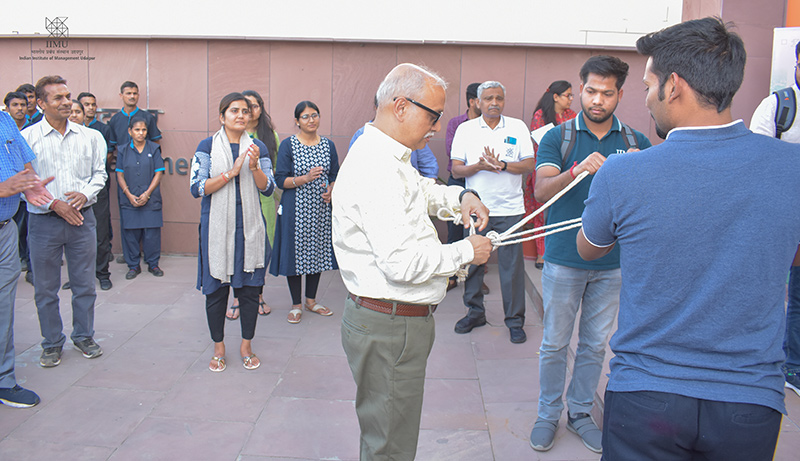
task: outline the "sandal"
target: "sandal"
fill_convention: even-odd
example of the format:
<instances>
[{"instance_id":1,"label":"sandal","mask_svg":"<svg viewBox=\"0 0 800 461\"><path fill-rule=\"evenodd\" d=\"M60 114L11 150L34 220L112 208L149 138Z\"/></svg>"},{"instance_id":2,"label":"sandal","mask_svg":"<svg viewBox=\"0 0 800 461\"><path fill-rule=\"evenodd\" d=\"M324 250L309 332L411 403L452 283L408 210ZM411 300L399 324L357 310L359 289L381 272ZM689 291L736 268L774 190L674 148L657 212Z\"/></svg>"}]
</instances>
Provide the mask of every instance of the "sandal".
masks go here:
<instances>
[{"instance_id":1,"label":"sandal","mask_svg":"<svg viewBox=\"0 0 800 461\"><path fill-rule=\"evenodd\" d=\"M225 357L219 357L213 356L211 362L209 366L210 371L215 372L223 372L226 368L226 362ZM213 363L216 362L216 365Z\"/></svg>"},{"instance_id":2,"label":"sandal","mask_svg":"<svg viewBox=\"0 0 800 461\"><path fill-rule=\"evenodd\" d=\"M228 308L232 311L231 312L229 316L226 312L226 318L231 321L236 320L240 317L237 313L239 309L239 305L235 305Z\"/></svg>"},{"instance_id":3,"label":"sandal","mask_svg":"<svg viewBox=\"0 0 800 461\"><path fill-rule=\"evenodd\" d=\"M290 323L295 324L300 323L302 314L302 310L294 308L290 310L287 320Z\"/></svg>"},{"instance_id":4,"label":"sandal","mask_svg":"<svg viewBox=\"0 0 800 461\"><path fill-rule=\"evenodd\" d=\"M333 315L332 311L326 307L318 303L316 303L312 306L308 306L306 303L305 308L308 310L323 316L328 316Z\"/></svg>"},{"instance_id":5,"label":"sandal","mask_svg":"<svg viewBox=\"0 0 800 461\"><path fill-rule=\"evenodd\" d=\"M270 314L271 313L271 309L262 298L259 301L259 305L258 314L261 316L265 316Z\"/></svg>"},{"instance_id":6,"label":"sandal","mask_svg":"<svg viewBox=\"0 0 800 461\"><path fill-rule=\"evenodd\" d=\"M242 358L244 368L248 370L252 370L256 369L260 366L261 362L260 361L255 354Z\"/></svg>"}]
</instances>

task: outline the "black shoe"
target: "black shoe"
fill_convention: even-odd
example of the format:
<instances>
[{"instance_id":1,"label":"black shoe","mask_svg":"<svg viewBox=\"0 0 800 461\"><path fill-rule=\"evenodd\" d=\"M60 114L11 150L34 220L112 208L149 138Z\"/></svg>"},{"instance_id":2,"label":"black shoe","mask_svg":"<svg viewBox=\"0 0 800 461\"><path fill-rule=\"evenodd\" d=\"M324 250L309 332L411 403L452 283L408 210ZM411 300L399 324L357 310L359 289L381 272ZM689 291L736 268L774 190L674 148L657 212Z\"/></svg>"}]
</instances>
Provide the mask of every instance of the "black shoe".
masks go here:
<instances>
[{"instance_id":1,"label":"black shoe","mask_svg":"<svg viewBox=\"0 0 800 461\"><path fill-rule=\"evenodd\" d=\"M91 338L88 338L81 341L76 342L72 343L82 352L83 356L90 359L95 358L101 356L103 352L99 345Z\"/></svg>"},{"instance_id":2,"label":"black shoe","mask_svg":"<svg viewBox=\"0 0 800 461\"><path fill-rule=\"evenodd\" d=\"M101 290L106 291L110 290L111 289L113 285L110 279L100 279L99 282Z\"/></svg>"},{"instance_id":3,"label":"black shoe","mask_svg":"<svg viewBox=\"0 0 800 461\"><path fill-rule=\"evenodd\" d=\"M28 271L25 275L25 281L32 285L33 285L33 273L30 271Z\"/></svg>"},{"instance_id":4,"label":"black shoe","mask_svg":"<svg viewBox=\"0 0 800 461\"><path fill-rule=\"evenodd\" d=\"M18 385L12 388L0 388L0 402L8 406L16 408L28 408L37 405L40 401L39 396L32 391L23 388Z\"/></svg>"},{"instance_id":5,"label":"black shoe","mask_svg":"<svg viewBox=\"0 0 800 461\"><path fill-rule=\"evenodd\" d=\"M61 290L69 290L71 287L70 282L68 281L64 283L61 288L63 289Z\"/></svg>"},{"instance_id":6,"label":"black shoe","mask_svg":"<svg viewBox=\"0 0 800 461\"><path fill-rule=\"evenodd\" d=\"M110 262L114 261L115 257L114 259L113 253L109 252L108 255L108 262Z\"/></svg>"},{"instance_id":7,"label":"black shoe","mask_svg":"<svg viewBox=\"0 0 800 461\"><path fill-rule=\"evenodd\" d=\"M129 280L133 279L141 273L141 268L139 267L134 268L136 269L131 269L126 273L125 277L128 281Z\"/></svg>"},{"instance_id":8,"label":"black shoe","mask_svg":"<svg viewBox=\"0 0 800 461\"><path fill-rule=\"evenodd\" d=\"M61 361L62 351L62 346L55 347L45 348L42 353L40 359L40 366L47 368L52 367L59 365Z\"/></svg>"},{"instance_id":9,"label":"black shoe","mask_svg":"<svg viewBox=\"0 0 800 461\"><path fill-rule=\"evenodd\" d=\"M23 272L27 272L29 269L29 265L27 261L25 260L21 260L21 271Z\"/></svg>"},{"instance_id":10,"label":"black shoe","mask_svg":"<svg viewBox=\"0 0 800 461\"><path fill-rule=\"evenodd\" d=\"M482 283L481 290L483 294L484 295L488 295L490 292L490 290L488 286L484 283Z\"/></svg>"},{"instance_id":11,"label":"black shoe","mask_svg":"<svg viewBox=\"0 0 800 461\"><path fill-rule=\"evenodd\" d=\"M486 323L486 317L473 318L466 316L457 322L454 329L456 333L460 334L464 334L468 333L477 327L484 326Z\"/></svg>"},{"instance_id":12,"label":"black shoe","mask_svg":"<svg viewBox=\"0 0 800 461\"><path fill-rule=\"evenodd\" d=\"M152 274L157 277L162 277L165 273L157 266L153 267L148 267L148 271Z\"/></svg>"},{"instance_id":13,"label":"black shoe","mask_svg":"<svg viewBox=\"0 0 800 461\"><path fill-rule=\"evenodd\" d=\"M522 327L510 327L510 340L512 343L519 344L526 342L527 338L526 334Z\"/></svg>"},{"instance_id":14,"label":"black shoe","mask_svg":"<svg viewBox=\"0 0 800 461\"><path fill-rule=\"evenodd\" d=\"M125 264L125 260L124 255L120 255L116 258L116 262L120 264Z\"/></svg>"},{"instance_id":15,"label":"black shoe","mask_svg":"<svg viewBox=\"0 0 800 461\"><path fill-rule=\"evenodd\" d=\"M448 279L448 282L446 290L448 292L454 288L456 288L458 284L458 282L456 278L452 278Z\"/></svg>"}]
</instances>

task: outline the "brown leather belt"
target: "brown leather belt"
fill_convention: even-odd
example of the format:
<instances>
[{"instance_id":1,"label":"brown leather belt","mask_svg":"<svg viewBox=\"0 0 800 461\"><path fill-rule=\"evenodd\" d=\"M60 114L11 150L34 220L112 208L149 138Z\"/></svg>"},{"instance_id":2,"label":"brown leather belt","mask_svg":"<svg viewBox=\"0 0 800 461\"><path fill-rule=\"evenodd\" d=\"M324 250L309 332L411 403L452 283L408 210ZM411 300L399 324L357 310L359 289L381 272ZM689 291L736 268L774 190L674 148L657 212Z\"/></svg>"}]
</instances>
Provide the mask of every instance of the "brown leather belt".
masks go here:
<instances>
[{"instance_id":1,"label":"brown leather belt","mask_svg":"<svg viewBox=\"0 0 800 461\"><path fill-rule=\"evenodd\" d=\"M383 301L371 298L355 296L352 293L348 296L357 304L368 309L385 314L394 314L400 316L423 317L435 312L437 305L435 304L429 305L407 304Z\"/></svg>"}]
</instances>

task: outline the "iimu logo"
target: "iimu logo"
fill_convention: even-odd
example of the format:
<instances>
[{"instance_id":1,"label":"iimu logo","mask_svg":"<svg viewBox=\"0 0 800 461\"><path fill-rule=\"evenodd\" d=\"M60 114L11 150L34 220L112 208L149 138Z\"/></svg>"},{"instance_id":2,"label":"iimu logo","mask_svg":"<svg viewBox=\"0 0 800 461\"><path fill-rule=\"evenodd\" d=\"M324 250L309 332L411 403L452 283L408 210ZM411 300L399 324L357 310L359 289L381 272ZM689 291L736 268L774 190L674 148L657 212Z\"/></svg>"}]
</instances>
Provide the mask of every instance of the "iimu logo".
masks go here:
<instances>
[{"instance_id":1,"label":"iimu logo","mask_svg":"<svg viewBox=\"0 0 800 461\"><path fill-rule=\"evenodd\" d=\"M61 40L47 40L46 43L47 47L52 48L66 48L68 45L69 29L65 22L69 18L65 17L56 17L52 20L46 17L45 20L45 28L49 33L49 37L59 39Z\"/></svg>"}]
</instances>

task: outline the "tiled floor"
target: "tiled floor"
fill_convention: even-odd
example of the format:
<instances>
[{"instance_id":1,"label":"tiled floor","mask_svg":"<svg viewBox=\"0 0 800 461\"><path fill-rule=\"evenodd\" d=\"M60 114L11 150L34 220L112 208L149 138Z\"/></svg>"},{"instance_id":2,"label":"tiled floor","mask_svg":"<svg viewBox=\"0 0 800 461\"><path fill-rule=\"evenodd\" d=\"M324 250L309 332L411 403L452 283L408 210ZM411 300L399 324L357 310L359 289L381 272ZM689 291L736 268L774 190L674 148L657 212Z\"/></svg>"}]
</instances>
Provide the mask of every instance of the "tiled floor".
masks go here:
<instances>
[{"instance_id":1,"label":"tiled floor","mask_svg":"<svg viewBox=\"0 0 800 461\"><path fill-rule=\"evenodd\" d=\"M206 370L213 350L204 315L204 297L194 289L196 259L188 257L164 257L161 266L167 275L160 280L145 272L132 281L124 281L125 266L112 263L113 290L98 293L95 328L97 340L106 353L98 359L86 360L71 346L65 347L62 364L50 370L38 366L40 335L31 286L20 280L17 296L15 332L18 382L40 394L43 403L31 409L21 410L0 405L0 460L74 459L79 460L354 460L358 458L358 426L353 405L355 389L340 342L339 323L345 291L337 271L322 276L318 299L334 311L332 318L305 313L299 326L286 323L290 300L284 280L270 277L264 294L274 313L260 319L252 348L263 361L259 370L245 371L238 359L239 322L227 322L228 370L217 374ZM586 449L575 435L562 428L558 433L555 447L547 453L537 453L528 446L528 435L535 419L538 390L538 350L542 328L533 302L528 300L527 343L513 346L503 325L496 266L485 279L493 291L487 298L489 325L464 336L453 333L453 325L464 313L460 287L448 294L436 314L437 338L429 363L418 453L418 460L595 460L600 457ZM793 460L800 449L800 426L785 417L776 459ZM791 417L800 414L800 398L791 392L786 399ZM62 315L69 331L69 291L61 291ZM532 277L540 274L530 263L527 268Z\"/></svg>"}]
</instances>

